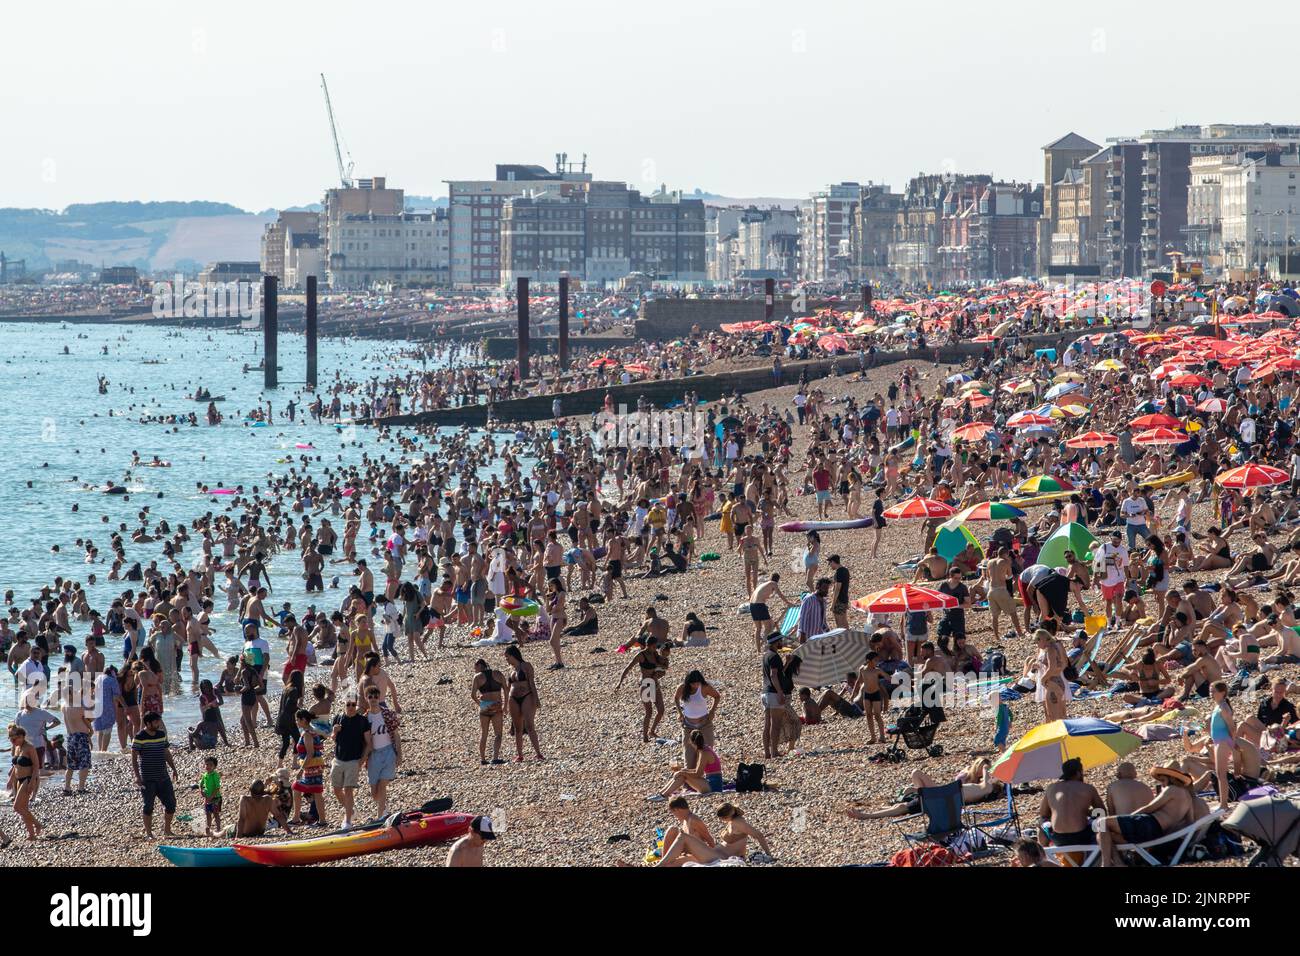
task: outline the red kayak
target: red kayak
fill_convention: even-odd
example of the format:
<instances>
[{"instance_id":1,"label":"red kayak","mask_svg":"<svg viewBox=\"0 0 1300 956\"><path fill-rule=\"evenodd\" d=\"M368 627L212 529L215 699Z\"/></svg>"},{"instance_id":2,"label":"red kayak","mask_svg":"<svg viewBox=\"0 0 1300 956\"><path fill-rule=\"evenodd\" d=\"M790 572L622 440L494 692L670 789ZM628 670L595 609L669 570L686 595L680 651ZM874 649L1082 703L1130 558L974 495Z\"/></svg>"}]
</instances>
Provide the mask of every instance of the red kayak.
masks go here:
<instances>
[{"instance_id":1,"label":"red kayak","mask_svg":"<svg viewBox=\"0 0 1300 956\"><path fill-rule=\"evenodd\" d=\"M313 838L268 844L234 844L234 850L244 859L266 866L295 866L325 862L384 851L401 847L411 847L451 840L467 834L473 814L412 812L395 816L386 821L361 828Z\"/></svg>"}]
</instances>

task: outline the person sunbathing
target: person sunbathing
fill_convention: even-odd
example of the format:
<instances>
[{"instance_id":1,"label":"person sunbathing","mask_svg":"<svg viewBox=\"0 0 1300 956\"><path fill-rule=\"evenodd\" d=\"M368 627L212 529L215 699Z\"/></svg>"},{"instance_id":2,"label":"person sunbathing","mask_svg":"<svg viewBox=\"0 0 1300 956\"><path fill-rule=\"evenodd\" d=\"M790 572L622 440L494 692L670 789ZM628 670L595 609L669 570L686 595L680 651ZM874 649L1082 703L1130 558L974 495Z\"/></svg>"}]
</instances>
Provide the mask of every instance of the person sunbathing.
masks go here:
<instances>
[{"instance_id":1,"label":"person sunbathing","mask_svg":"<svg viewBox=\"0 0 1300 956\"><path fill-rule=\"evenodd\" d=\"M751 837L758 842L763 853L770 858L772 854L770 846L765 836L746 821L741 810L730 803L725 803L717 809L717 817L725 822L714 845L710 845L687 832L681 832L670 846L665 839L665 851L656 867L680 866L688 862L709 865L730 858L745 859L748 853L748 841Z\"/></svg>"},{"instance_id":2,"label":"person sunbathing","mask_svg":"<svg viewBox=\"0 0 1300 956\"><path fill-rule=\"evenodd\" d=\"M1192 778L1175 763L1165 766L1156 766L1151 771L1152 777L1164 786L1153 800L1131 814L1105 816L1098 821L1097 830L1101 851L1101 865L1111 867L1124 865L1116 849L1117 840L1126 843L1146 843L1177 831L1193 823L1198 817Z\"/></svg>"},{"instance_id":3,"label":"person sunbathing","mask_svg":"<svg viewBox=\"0 0 1300 956\"><path fill-rule=\"evenodd\" d=\"M913 814L921 812L920 789L942 787L944 783L919 770L913 770L911 777L911 786L903 791L903 799L879 810L866 811L851 806L845 811L847 816L860 820L872 820ZM961 782L963 804L967 805L985 801L1001 793L1003 785L989 774L990 763L986 757L979 757L955 776L954 780Z\"/></svg>"}]
</instances>

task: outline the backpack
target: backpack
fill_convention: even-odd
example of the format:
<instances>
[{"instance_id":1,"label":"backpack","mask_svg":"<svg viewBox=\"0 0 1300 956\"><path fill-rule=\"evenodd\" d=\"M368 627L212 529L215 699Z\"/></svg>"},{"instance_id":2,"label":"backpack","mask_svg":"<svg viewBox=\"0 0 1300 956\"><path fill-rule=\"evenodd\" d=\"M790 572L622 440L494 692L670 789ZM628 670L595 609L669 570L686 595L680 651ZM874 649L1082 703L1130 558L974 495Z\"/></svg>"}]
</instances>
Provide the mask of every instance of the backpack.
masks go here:
<instances>
[{"instance_id":1,"label":"backpack","mask_svg":"<svg viewBox=\"0 0 1300 956\"><path fill-rule=\"evenodd\" d=\"M739 763L735 778L736 792L762 792L765 788L763 777L766 765Z\"/></svg>"}]
</instances>

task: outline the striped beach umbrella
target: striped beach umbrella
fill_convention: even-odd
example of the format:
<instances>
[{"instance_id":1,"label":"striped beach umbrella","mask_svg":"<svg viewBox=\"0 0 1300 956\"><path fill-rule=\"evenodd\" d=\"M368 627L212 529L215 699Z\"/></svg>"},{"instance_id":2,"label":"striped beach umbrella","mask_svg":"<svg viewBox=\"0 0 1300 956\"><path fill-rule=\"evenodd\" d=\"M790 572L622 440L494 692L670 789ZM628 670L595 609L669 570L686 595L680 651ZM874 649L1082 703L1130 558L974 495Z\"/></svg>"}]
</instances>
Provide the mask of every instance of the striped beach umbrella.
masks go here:
<instances>
[{"instance_id":1,"label":"striped beach umbrella","mask_svg":"<svg viewBox=\"0 0 1300 956\"><path fill-rule=\"evenodd\" d=\"M1073 484L1066 479L1047 475L1036 475L1025 479L1016 487L1015 492L1019 494L1038 494L1062 492L1074 490Z\"/></svg>"},{"instance_id":2,"label":"striped beach umbrella","mask_svg":"<svg viewBox=\"0 0 1300 956\"><path fill-rule=\"evenodd\" d=\"M885 517L893 519L930 518L943 517L948 517L954 514L956 509L950 505L936 500L920 496L914 496L885 509L883 513Z\"/></svg>"},{"instance_id":3,"label":"striped beach umbrella","mask_svg":"<svg viewBox=\"0 0 1300 956\"><path fill-rule=\"evenodd\" d=\"M1039 414L1033 411L1024 411L1011 416L1007 421L1007 426L1013 428L1025 428L1037 425L1051 425L1055 422L1050 416Z\"/></svg>"},{"instance_id":4,"label":"striped beach umbrella","mask_svg":"<svg viewBox=\"0 0 1300 956\"><path fill-rule=\"evenodd\" d=\"M847 674L856 672L864 662L871 649L869 636L864 632L839 628L829 632L811 637L794 652L794 656L801 658L802 662L794 679L795 685L813 688L837 685L842 682Z\"/></svg>"},{"instance_id":5,"label":"striped beach umbrella","mask_svg":"<svg viewBox=\"0 0 1300 956\"><path fill-rule=\"evenodd\" d=\"M954 597L933 589L910 584L903 584L872 593L851 603L853 608L859 611L873 613L899 613L903 612L935 610L954 607L960 602Z\"/></svg>"},{"instance_id":6,"label":"striped beach umbrella","mask_svg":"<svg viewBox=\"0 0 1300 956\"><path fill-rule=\"evenodd\" d=\"M1286 471L1271 466L1254 464L1246 464L1223 472L1216 476L1215 482L1225 488L1248 489L1287 484L1290 478Z\"/></svg>"},{"instance_id":7,"label":"striped beach umbrella","mask_svg":"<svg viewBox=\"0 0 1300 956\"><path fill-rule=\"evenodd\" d=\"M1122 729L1119 725L1095 718L1075 718L1053 721L1034 727L1003 753L991 768L991 776L1007 784L1018 784L1060 778L1062 765L1066 760L1078 758L1087 770L1108 764L1129 754L1141 745L1140 738Z\"/></svg>"},{"instance_id":8,"label":"striped beach umbrella","mask_svg":"<svg viewBox=\"0 0 1300 956\"><path fill-rule=\"evenodd\" d=\"M981 502L965 509L953 517L955 521L959 522L972 521L984 521L1007 520L1025 516L1026 512L1011 505L1001 502Z\"/></svg>"}]
</instances>

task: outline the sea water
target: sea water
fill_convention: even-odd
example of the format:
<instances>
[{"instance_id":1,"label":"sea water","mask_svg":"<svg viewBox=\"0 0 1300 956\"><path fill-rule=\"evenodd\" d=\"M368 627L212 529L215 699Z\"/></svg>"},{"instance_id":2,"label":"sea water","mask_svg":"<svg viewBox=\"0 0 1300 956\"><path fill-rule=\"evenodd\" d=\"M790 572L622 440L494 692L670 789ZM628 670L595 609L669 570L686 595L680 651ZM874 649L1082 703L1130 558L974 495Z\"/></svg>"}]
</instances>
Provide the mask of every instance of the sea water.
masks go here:
<instances>
[{"instance_id":1,"label":"sea water","mask_svg":"<svg viewBox=\"0 0 1300 956\"><path fill-rule=\"evenodd\" d=\"M304 421L305 406L314 397L305 389L305 337L282 332L279 337L280 388L264 392L259 331L199 330L145 326L0 323L0 594L11 588L20 610L57 576L83 582L91 607L105 614L112 599L128 588L139 591L141 582L110 581L110 533L125 522L127 563L156 561L165 574L171 566L162 556L162 541L139 545L128 540L147 505L150 528L164 518L173 530L208 512L222 513L229 499L202 495L195 484L266 489L268 474L284 475L304 454L312 457L311 473L323 480L323 468L359 464L363 453L395 460L404 454L395 443L378 443L375 428ZM410 342L323 338L318 349L319 385L327 391L339 370L347 381L404 374L420 361L398 355ZM311 603L333 612L353 580L351 564L325 566L326 592L306 593L299 552L280 552L269 563L272 613L288 601L300 616ZM235 614L227 612L224 592L214 594L213 641L223 658L203 657L199 679L216 679L226 658L243 645ZM187 655L180 671L182 694L166 699L165 716L174 735L199 716ZM216 427L206 425L207 402L187 398L200 386L226 401L216 403L225 420ZM140 417L195 412L199 425L141 424ZM265 427L249 427L245 414L271 401L277 421ZM192 537L176 560L187 570L201 555L199 539ZM81 488L87 482L100 489L110 480L129 487L129 499ZM122 649L119 637L106 636L105 661L120 666ZM90 538L100 551L100 562L87 564L75 540ZM172 463L170 468L130 467L132 452ZM15 693L0 694L0 722L10 719L18 701ZM276 692L284 645L273 640L272 694ZM73 620L70 641L81 653L89 624ZM224 709L228 729L237 726L237 698ZM299 407L296 423L279 418L292 398ZM344 411L363 396L343 394ZM98 377L108 378L107 394L99 394ZM328 588L335 575L342 576L339 591ZM357 550L362 550L367 526L363 524ZM85 586L91 572L98 583Z\"/></svg>"}]
</instances>

